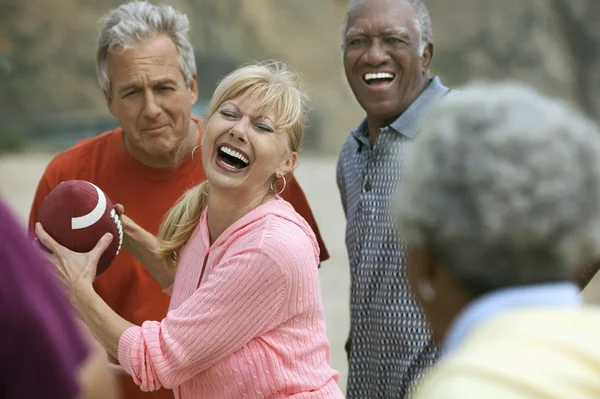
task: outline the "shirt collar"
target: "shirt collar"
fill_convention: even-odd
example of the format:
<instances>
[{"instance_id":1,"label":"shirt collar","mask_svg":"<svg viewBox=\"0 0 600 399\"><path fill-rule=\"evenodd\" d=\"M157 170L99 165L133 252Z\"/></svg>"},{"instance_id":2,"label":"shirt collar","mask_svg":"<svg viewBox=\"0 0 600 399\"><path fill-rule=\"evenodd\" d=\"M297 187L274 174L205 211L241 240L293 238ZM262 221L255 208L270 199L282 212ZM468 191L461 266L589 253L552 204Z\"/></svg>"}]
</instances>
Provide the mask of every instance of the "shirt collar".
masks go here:
<instances>
[{"instance_id":1,"label":"shirt collar","mask_svg":"<svg viewBox=\"0 0 600 399\"><path fill-rule=\"evenodd\" d=\"M573 283L565 282L561 283L542 284L503 289L489 293L477 299L466 307L453 322L445 336L442 349L445 354L456 349L470 332L483 323L499 315L519 308L547 306L562 306L571 307L581 305L580 289Z\"/></svg>"},{"instance_id":2,"label":"shirt collar","mask_svg":"<svg viewBox=\"0 0 600 399\"><path fill-rule=\"evenodd\" d=\"M411 139L416 137L421 120L424 113L432 102L441 98L452 90L443 85L439 77L435 76L430 81L428 85L409 107L393 122L389 126L381 128L380 130L386 130L390 128L394 131ZM357 128L353 131L353 135L362 143L364 138L368 138L368 132L367 119L365 118Z\"/></svg>"}]
</instances>

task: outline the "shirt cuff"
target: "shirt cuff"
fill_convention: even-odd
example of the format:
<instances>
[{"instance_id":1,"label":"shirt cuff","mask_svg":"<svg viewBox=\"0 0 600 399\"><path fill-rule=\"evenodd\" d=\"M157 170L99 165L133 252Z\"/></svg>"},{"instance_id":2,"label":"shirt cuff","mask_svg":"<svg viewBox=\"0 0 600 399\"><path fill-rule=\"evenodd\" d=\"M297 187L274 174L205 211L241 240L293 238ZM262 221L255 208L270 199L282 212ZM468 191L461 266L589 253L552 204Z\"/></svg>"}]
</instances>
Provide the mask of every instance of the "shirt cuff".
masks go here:
<instances>
[{"instance_id":1,"label":"shirt cuff","mask_svg":"<svg viewBox=\"0 0 600 399\"><path fill-rule=\"evenodd\" d=\"M131 362L131 349L134 342L141 334L141 327L137 326L134 326L127 329L122 335L119 340L118 349L118 358L119 362L122 367L128 374L133 376L133 370Z\"/></svg>"}]
</instances>

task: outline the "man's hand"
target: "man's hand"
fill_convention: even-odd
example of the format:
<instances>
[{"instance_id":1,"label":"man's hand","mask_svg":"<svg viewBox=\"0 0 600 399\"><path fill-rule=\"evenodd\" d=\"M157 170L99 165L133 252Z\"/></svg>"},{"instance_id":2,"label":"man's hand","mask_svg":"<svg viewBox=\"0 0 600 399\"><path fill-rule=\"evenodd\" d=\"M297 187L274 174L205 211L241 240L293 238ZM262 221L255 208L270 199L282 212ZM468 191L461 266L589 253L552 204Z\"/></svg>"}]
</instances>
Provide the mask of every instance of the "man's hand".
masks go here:
<instances>
[{"instance_id":1,"label":"man's hand","mask_svg":"<svg viewBox=\"0 0 600 399\"><path fill-rule=\"evenodd\" d=\"M123 247L143 265L150 274L160 283L163 288L168 288L173 284L175 272L168 267L166 263L153 251L158 248L159 243L158 238L137 224L124 213L124 207L120 204L116 204L115 207L116 214L120 217L123 228Z\"/></svg>"}]
</instances>

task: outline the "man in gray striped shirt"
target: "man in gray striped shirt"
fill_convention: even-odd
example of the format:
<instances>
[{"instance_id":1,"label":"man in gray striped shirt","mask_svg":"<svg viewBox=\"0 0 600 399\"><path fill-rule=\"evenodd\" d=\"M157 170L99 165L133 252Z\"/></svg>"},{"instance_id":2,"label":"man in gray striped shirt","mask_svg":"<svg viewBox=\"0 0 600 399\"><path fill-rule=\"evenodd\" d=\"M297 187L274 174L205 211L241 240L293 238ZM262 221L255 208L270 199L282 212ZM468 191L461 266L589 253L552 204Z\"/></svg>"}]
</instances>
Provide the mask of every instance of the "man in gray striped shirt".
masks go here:
<instances>
[{"instance_id":1,"label":"man in gray striped shirt","mask_svg":"<svg viewBox=\"0 0 600 399\"><path fill-rule=\"evenodd\" d=\"M347 398L405 398L424 371L438 359L439 351L432 343L429 328L424 315L409 291L404 269L405 253L388 214L388 203L402 177L404 159L418 130L420 122L429 105L453 91L443 85L438 77L429 77L429 70L433 54L431 23L428 11L421 0L355 0L349 8L342 28L344 68L348 82L357 100L366 113L366 118L347 138L338 159L337 180L347 221L346 240L351 273L351 326L347 349L349 353L349 377L347 387Z\"/></svg>"}]
</instances>

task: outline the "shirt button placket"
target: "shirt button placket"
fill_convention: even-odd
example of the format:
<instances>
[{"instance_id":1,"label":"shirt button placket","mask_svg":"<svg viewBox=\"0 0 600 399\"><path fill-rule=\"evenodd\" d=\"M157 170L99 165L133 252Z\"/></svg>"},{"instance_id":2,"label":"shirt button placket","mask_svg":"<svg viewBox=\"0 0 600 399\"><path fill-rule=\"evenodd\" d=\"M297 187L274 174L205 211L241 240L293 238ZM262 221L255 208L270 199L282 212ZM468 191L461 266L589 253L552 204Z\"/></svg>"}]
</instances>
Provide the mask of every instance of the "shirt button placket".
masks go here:
<instances>
[{"instance_id":1,"label":"shirt button placket","mask_svg":"<svg viewBox=\"0 0 600 399\"><path fill-rule=\"evenodd\" d=\"M375 142L368 151L368 155L366 161L364 177L363 182L363 188L362 186L363 193L369 193L373 188L372 172L374 162Z\"/></svg>"},{"instance_id":2,"label":"shirt button placket","mask_svg":"<svg viewBox=\"0 0 600 399\"><path fill-rule=\"evenodd\" d=\"M369 151L366 164L362 190L365 197L365 201L363 211L363 216L366 221L367 226L372 229L373 225L374 213L373 210L374 204L374 200L372 191L374 187L374 173L377 173L374 169L376 164L375 159L375 153L376 149L374 144Z\"/></svg>"},{"instance_id":3,"label":"shirt button placket","mask_svg":"<svg viewBox=\"0 0 600 399\"><path fill-rule=\"evenodd\" d=\"M363 193L368 193L373 189L372 174L371 172L372 168L372 150L371 150L367 159L364 175L362 189Z\"/></svg>"}]
</instances>

